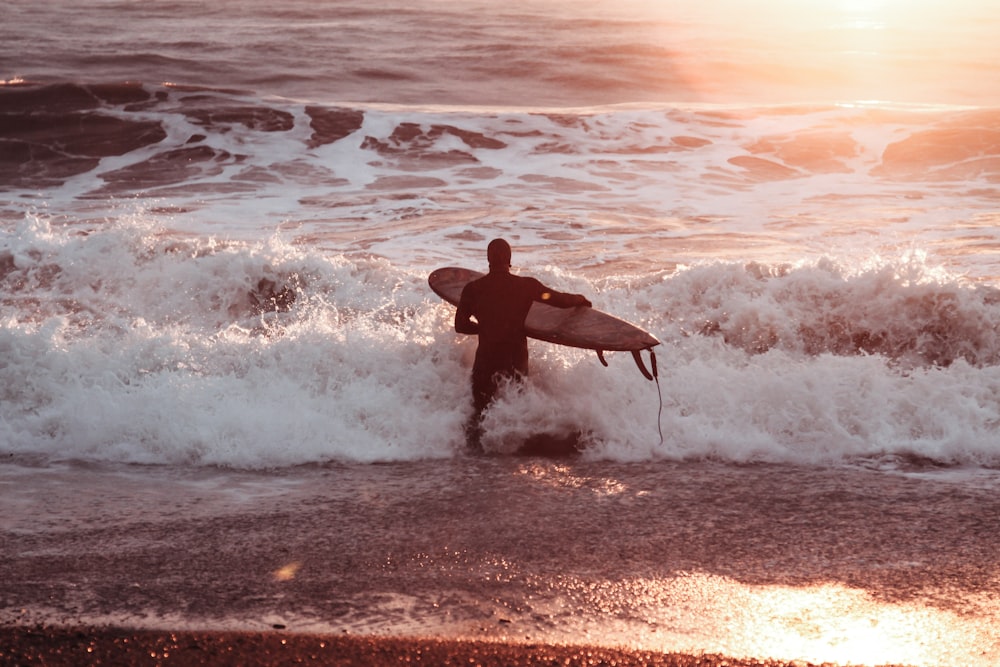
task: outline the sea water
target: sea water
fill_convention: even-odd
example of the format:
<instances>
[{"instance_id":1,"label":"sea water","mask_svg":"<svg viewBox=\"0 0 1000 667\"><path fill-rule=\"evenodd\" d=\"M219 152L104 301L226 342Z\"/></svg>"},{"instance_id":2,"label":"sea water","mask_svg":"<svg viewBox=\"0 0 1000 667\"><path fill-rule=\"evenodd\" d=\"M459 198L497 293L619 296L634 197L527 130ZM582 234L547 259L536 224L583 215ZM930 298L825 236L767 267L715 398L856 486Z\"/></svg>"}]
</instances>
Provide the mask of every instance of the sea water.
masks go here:
<instances>
[{"instance_id":1,"label":"sea water","mask_svg":"<svg viewBox=\"0 0 1000 667\"><path fill-rule=\"evenodd\" d=\"M0 12L0 373L0 449L8 460L5 499L45 466L165 466L183 476L193 470L270 471L284 479L307 466L392 464L463 463L473 340L453 333L453 309L428 290L427 273L446 264L485 269L485 244L498 235L512 242L515 270L561 290L587 294L596 306L657 336L658 384L644 381L627 354L609 354L605 369L592 352L531 342L531 380L505 394L487 416L487 451L508 455L531 433L582 433L583 461L612 464L700 462L802 466L831 472L845 466L948 478L960 488L994 484L1000 419L1000 234L1000 92L996 36L1000 15L986 3L858 3L620 2L241 2L10 2Z\"/></svg>"}]
</instances>

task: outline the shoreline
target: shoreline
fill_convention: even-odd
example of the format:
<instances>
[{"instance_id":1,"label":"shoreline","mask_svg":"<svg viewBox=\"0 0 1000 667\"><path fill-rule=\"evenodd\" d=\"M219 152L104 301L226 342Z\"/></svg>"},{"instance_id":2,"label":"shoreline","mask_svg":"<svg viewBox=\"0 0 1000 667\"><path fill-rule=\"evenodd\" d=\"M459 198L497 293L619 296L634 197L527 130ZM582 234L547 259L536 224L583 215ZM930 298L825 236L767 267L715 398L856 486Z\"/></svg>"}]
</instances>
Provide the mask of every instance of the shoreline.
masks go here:
<instances>
[{"instance_id":1,"label":"shoreline","mask_svg":"<svg viewBox=\"0 0 1000 667\"><path fill-rule=\"evenodd\" d=\"M298 658L317 655L320 640L344 653L331 662L343 664L477 664L587 664L587 652L609 656L602 664L701 665L907 665L923 667L988 667L1000 660L1000 566L996 558L1000 540L990 519L1000 515L995 485L846 468L828 469L695 463L651 465L479 459L439 463L336 467L266 473L106 466L0 467L0 485L9 485L0 516L8 576L0 583L0 664L72 664L84 649L87 664L138 664L164 652L185 658L171 662L211 664L281 664L290 641Z\"/></svg>"},{"instance_id":2,"label":"shoreline","mask_svg":"<svg viewBox=\"0 0 1000 667\"><path fill-rule=\"evenodd\" d=\"M811 662L729 657L712 654L659 653L650 651L580 645L497 642L493 641L349 635L307 634L274 632L140 630L112 627L0 626L0 663L15 665L75 666L81 664L148 665L159 664L274 667L305 664L335 664L341 667L373 667L404 664L451 665L477 665L481 667L512 667L522 665L649 667L819 667ZM876 667L902 667L890 665L880 665Z\"/></svg>"}]
</instances>

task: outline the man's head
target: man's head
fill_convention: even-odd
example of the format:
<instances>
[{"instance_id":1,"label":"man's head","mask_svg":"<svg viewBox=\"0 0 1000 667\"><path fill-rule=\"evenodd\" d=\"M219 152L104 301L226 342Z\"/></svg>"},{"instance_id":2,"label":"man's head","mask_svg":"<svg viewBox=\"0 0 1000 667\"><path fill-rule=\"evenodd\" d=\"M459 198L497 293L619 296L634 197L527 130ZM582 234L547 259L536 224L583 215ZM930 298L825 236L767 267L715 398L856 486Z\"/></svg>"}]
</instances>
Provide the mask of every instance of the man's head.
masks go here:
<instances>
[{"instance_id":1,"label":"man's head","mask_svg":"<svg viewBox=\"0 0 1000 667\"><path fill-rule=\"evenodd\" d=\"M489 243L487 251L488 262L491 269L505 270L509 269L511 261L511 247L503 238L497 238Z\"/></svg>"}]
</instances>

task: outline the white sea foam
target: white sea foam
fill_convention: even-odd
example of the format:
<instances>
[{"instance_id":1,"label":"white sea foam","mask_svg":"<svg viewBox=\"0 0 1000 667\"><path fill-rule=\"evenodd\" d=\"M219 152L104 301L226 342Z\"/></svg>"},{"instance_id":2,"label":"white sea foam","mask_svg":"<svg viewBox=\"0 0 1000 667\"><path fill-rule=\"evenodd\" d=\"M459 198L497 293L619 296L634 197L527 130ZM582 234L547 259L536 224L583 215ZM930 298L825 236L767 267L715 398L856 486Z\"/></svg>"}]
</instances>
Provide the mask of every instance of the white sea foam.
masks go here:
<instances>
[{"instance_id":1,"label":"white sea foam","mask_svg":"<svg viewBox=\"0 0 1000 667\"><path fill-rule=\"evenodd\" d=\"M252 244L183 237L134 219L82 234L35 219L7 239L6 312L0 336L3 396L0 426L4 451L57 457L152 463L214 464L253 468L328 461L409 460L463 455L470 353L475 343L451 331L452 309L428 291L425 273L381 258L339 255L288 244L276 237ZM853 271L828 261L796 268L717 263L672 272L590 279L584 274L544 267L535 273L556 288L590 293L596 305L642 325L664 342L657 350L664 407L660 424L658 388L641 377L627 354L610 354L611 367L603 368L591 353L532 342L533 374L527 387L509 392L487 416L487 447L506 452L532 433L582 433L587 456L622 460L716 457L724 460L829 463L904 456L967 465L997 465L996 426L1000 421L999 341L983 322L996 321L997 298L990 292L936 274L914 257ZM289 312L253 314L249 296L262 276L293 288L297 297Z\"/></svg>"},{"instance_id":2,"label":"white sea foam","mask_svg":"<svg viewBox=\"0 0 1000 667\"><path fill-rule=\"evenodd\" d=\"M651 105L572 109L498 109L357 106L346 110L360 118L339 140L314 128L304 103L223 92L150 87L164 99L137 109L124 104L101 112L125 121L160 123L168 137L161 142L101 159L98 165L40 193L28 187L8 204L12 212L42 211L74 221L118 219L134 206L185 233L255 241L279 228L303 242L341 252L373 253L427 269L457 257L479 256L483 239L502 232L515 240L526 266L549 262L550 246L559 243L572 268L589 270L642 257L646 264L668 265L712 259L790 263L819 255L899 254L901 247L934 250L937 262L982 280L1000 275L995 253L979 251L998 242L995 221L995 145L984 145L996 113L937 107L843 106L758 107ZM288 130L263 130L259 117L287 113Z\"/></svg>"}]
</instances>

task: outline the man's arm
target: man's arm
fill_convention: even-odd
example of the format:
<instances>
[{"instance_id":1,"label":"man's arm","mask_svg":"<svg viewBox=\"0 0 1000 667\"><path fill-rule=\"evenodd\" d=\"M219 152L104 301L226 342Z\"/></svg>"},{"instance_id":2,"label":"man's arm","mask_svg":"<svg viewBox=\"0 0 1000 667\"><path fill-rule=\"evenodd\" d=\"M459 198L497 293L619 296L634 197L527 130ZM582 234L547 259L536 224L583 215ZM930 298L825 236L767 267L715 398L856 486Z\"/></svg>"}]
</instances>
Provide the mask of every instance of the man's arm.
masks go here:
<instances>
[{"instance_id":1,"label":"man's arm","mask_svg":"<svg viewBox=\"0 0 1000 667\"><path fill-rule=\"evenodd\" d=\"M463 289L456 312L455 319L455 329L457 333L472 335L478 335L479 331L479 327L478 323L472 319L473 315L472 298L466 285L466 289Z\"/></svg>"}]
</instances>

